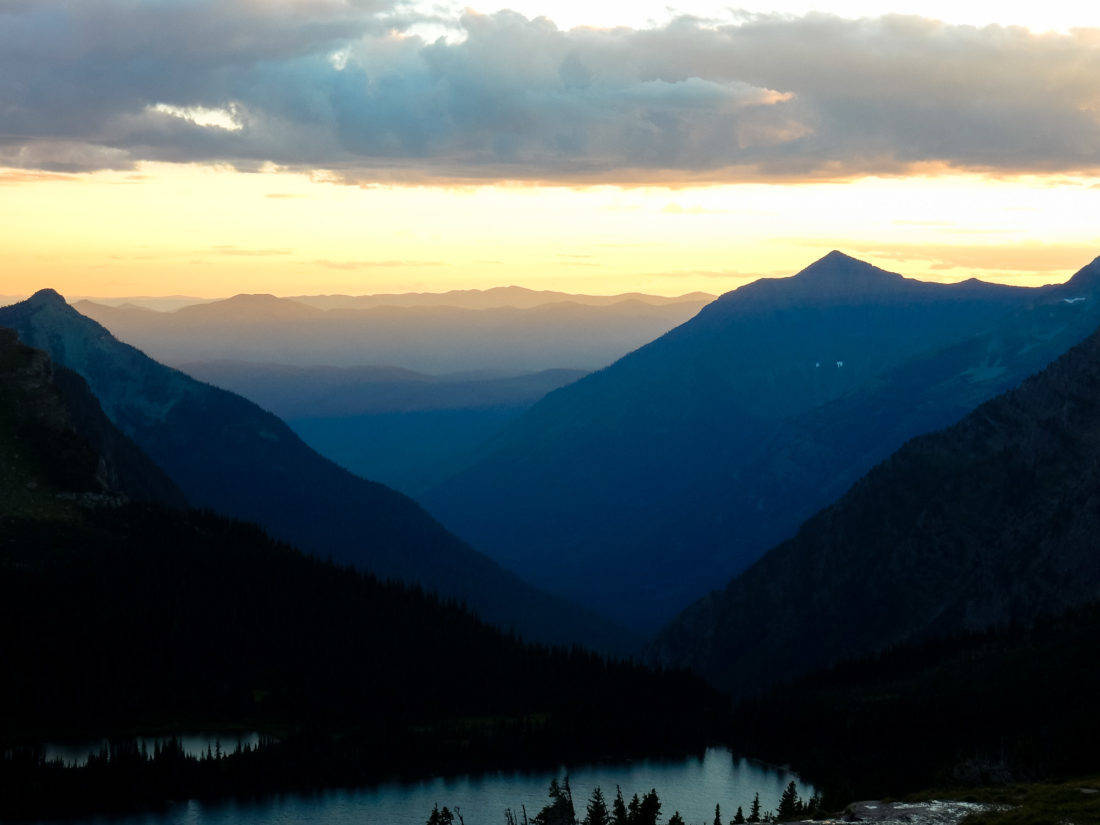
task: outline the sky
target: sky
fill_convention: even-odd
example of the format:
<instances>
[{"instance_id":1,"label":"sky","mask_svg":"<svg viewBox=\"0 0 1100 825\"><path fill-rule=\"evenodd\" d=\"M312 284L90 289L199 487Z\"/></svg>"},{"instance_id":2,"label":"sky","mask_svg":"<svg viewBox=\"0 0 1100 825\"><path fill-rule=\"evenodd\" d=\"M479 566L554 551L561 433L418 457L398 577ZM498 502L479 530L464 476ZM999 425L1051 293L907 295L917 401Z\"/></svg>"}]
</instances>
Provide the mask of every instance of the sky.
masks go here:
<instances>
[{"instance_id":1,"label":"sky","mask_svg":"<svg viewBox=\"0 0 1100 825\"><path fill-rule=\"evenodd\" d=\"M1100 253L1100 9L1063 2L776 2L752 4L512 0L483 5L350 0L0 0L0 295L22 295L48 285L68 295L226 295L432 291L511 284L588 293L725 291L762 275L789 275L835 247L904 274L943 281L973 277L1030 285L1063 280Z\"/></svg>"}]
</instances>

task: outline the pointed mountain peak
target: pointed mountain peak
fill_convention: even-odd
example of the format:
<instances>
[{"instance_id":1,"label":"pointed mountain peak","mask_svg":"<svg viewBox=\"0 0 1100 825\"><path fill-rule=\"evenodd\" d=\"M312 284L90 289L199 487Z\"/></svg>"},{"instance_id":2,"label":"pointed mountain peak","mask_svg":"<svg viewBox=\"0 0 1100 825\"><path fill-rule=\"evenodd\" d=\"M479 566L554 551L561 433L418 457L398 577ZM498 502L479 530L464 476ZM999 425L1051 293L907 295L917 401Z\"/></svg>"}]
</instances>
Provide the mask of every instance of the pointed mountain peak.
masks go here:
<instances>
[{"instance_id":1,"label":"pointed mountain peak","mask_svg":"<svg viewBox=\"0 0 1100 825\"><path fill-rule=\"evenodd\" d=\"M833 262L840 262L850 264L860 264L866 266L870 265L839 250L834 249L828 253L816 263Z\"/></svg>"},{"instance_id":2,"label":"pointed mountain peak","mask_svg":"<svg viewBox=\"0 0 1100 825\"><path fill-rule=\"evenodd\" d=\"M886 271L836 250L834 250L798 273L792 280L822 294L875 291L894 286L906 280L900 275Z\"/></svg>"},{"instance_id":3,"label":"pointed mountain peak","mask_svg":"<svg viewBox=\"0 0 1100 825\"><path fill-rule=\"evenodd\" d=\"M861 274L880 273L884 275L891 275L866 262L853 257L837 250L833 250L801 271L797 276L808 276L819 277L827 275L836 276L852 276Z\"/></svg>"}]
</instances>

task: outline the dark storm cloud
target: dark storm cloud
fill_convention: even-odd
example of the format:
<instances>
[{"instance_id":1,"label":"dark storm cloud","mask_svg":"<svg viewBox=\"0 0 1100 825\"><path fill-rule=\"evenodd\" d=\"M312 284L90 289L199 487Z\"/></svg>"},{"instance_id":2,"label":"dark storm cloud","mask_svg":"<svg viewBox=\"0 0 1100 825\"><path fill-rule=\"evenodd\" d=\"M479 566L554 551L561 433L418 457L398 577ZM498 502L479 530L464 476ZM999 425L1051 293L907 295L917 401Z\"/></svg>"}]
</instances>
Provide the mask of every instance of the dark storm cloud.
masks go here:
<instances>
[{"instance_id":1,"label":"dark storm cloud","mask_svg":"<svg viewBox=\"0 0 1100 825\"><path fill-rule=\"evenodd\" d=\"M820 14L801 17L754 16L723 27L685 18L660 28L561 31L547 21L505 12L490 16L468 14L455 23L465 39L430 43L404 32L416 18L404 6L335 0L161 0L154 2L24 0L0 4L0 164L57 171L128 167L138 160L226 162L248 170L269 162L292 168L329 170L350 183L389 180L709 181L810 178L905 172L922 163L1005 173L1089 170L1100 166L1100 32L1037 35L1020 28L951 26L911 16L850 21Z\"/></svg>"}]
</instances>

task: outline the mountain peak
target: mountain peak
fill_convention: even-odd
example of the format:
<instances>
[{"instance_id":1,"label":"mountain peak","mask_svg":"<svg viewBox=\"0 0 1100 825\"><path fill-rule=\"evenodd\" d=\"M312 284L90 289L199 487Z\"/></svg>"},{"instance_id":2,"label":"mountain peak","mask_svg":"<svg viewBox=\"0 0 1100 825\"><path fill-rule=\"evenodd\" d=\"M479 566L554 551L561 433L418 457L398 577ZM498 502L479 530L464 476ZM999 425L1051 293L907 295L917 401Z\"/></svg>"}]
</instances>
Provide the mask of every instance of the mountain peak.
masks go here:
<instances>
[{"instance_id":1,"label":"mountain peak","mask_svg":"<svg viewBox=\"0 0 1100 825\"><path fill-rule=\"evenodd\" d=\"M25 303L36 306L68 306L65 298L52 288L44 288L34 293Z\"/></svg>"},{"instance_id":2,"label":"mountain peak","mask_svg":"<svg viewBox=\"0 0 1100 825\"><path fill-rule=\"evenodd\" d=\"M862 272L884 272L866 262L853 257L837 250L833 250L801 271L797 275L808 275L819 276L825 274L835 274L850 275Z\"/></svg>"},{"instance_id":3,"label":"mountain peak","mask_svg":"<svg viewBox=\"0 0 1100 825\"><path fill-rule=\"evenodd\" d=\"M904 280L902 276L895 273L888 272L837 250L833 250L795 275L793 280L811 287L816 292L830 293L857 291L864 293L891 286Z\"/></svg>"},{"instance_id":4,"label":"mountain peak","mask_svg":"<svg viewBox=\"0 0 1100 825\"><path fill-rule=\"evenodd\" d=\"M280 302L283 300L270 293L240 293L225 299L225 302L260 304L264 304Z\"/></svg>"}]
</instances>

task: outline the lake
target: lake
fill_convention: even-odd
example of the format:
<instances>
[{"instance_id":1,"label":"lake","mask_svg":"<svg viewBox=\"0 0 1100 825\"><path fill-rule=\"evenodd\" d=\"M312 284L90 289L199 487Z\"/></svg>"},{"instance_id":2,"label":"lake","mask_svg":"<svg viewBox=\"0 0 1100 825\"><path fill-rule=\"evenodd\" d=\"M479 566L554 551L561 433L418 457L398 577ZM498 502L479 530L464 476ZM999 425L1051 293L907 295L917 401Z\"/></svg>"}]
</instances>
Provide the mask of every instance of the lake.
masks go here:
<instances>
[{"instance_id":1,"label":"lake","mask_svg":"<svg viewBox=\"0 0 1100 825\"><path fill-rule=\"evenodd\" d=\"M258 801L204 803L193 801L178 804L161 813L124 817L107 817L79 820L88 825L284 825L424 825L434 804L460 808L467 825L503 825L505 807L518 811L523 804L532 818L546 801L546 789L554 771L534 772L497 772L414 781L390 782L356 790L336 790L307 794L287 794ZM662 802L662 823L677 809L689 824L712 823L715 803L721 804L725 822L741 804L747 811L754 794L759 792L764 811L774 809L785 784L799 778L790 772L735 757L725 748L710 748L700 756L575 766L569 770L578 819L583 819L585 802L596 784L602 787L609 805L619 784L626 799L656 787ZM812 786L799 784L804 799L812 793Z\"/></svg>"}]
</instances>

